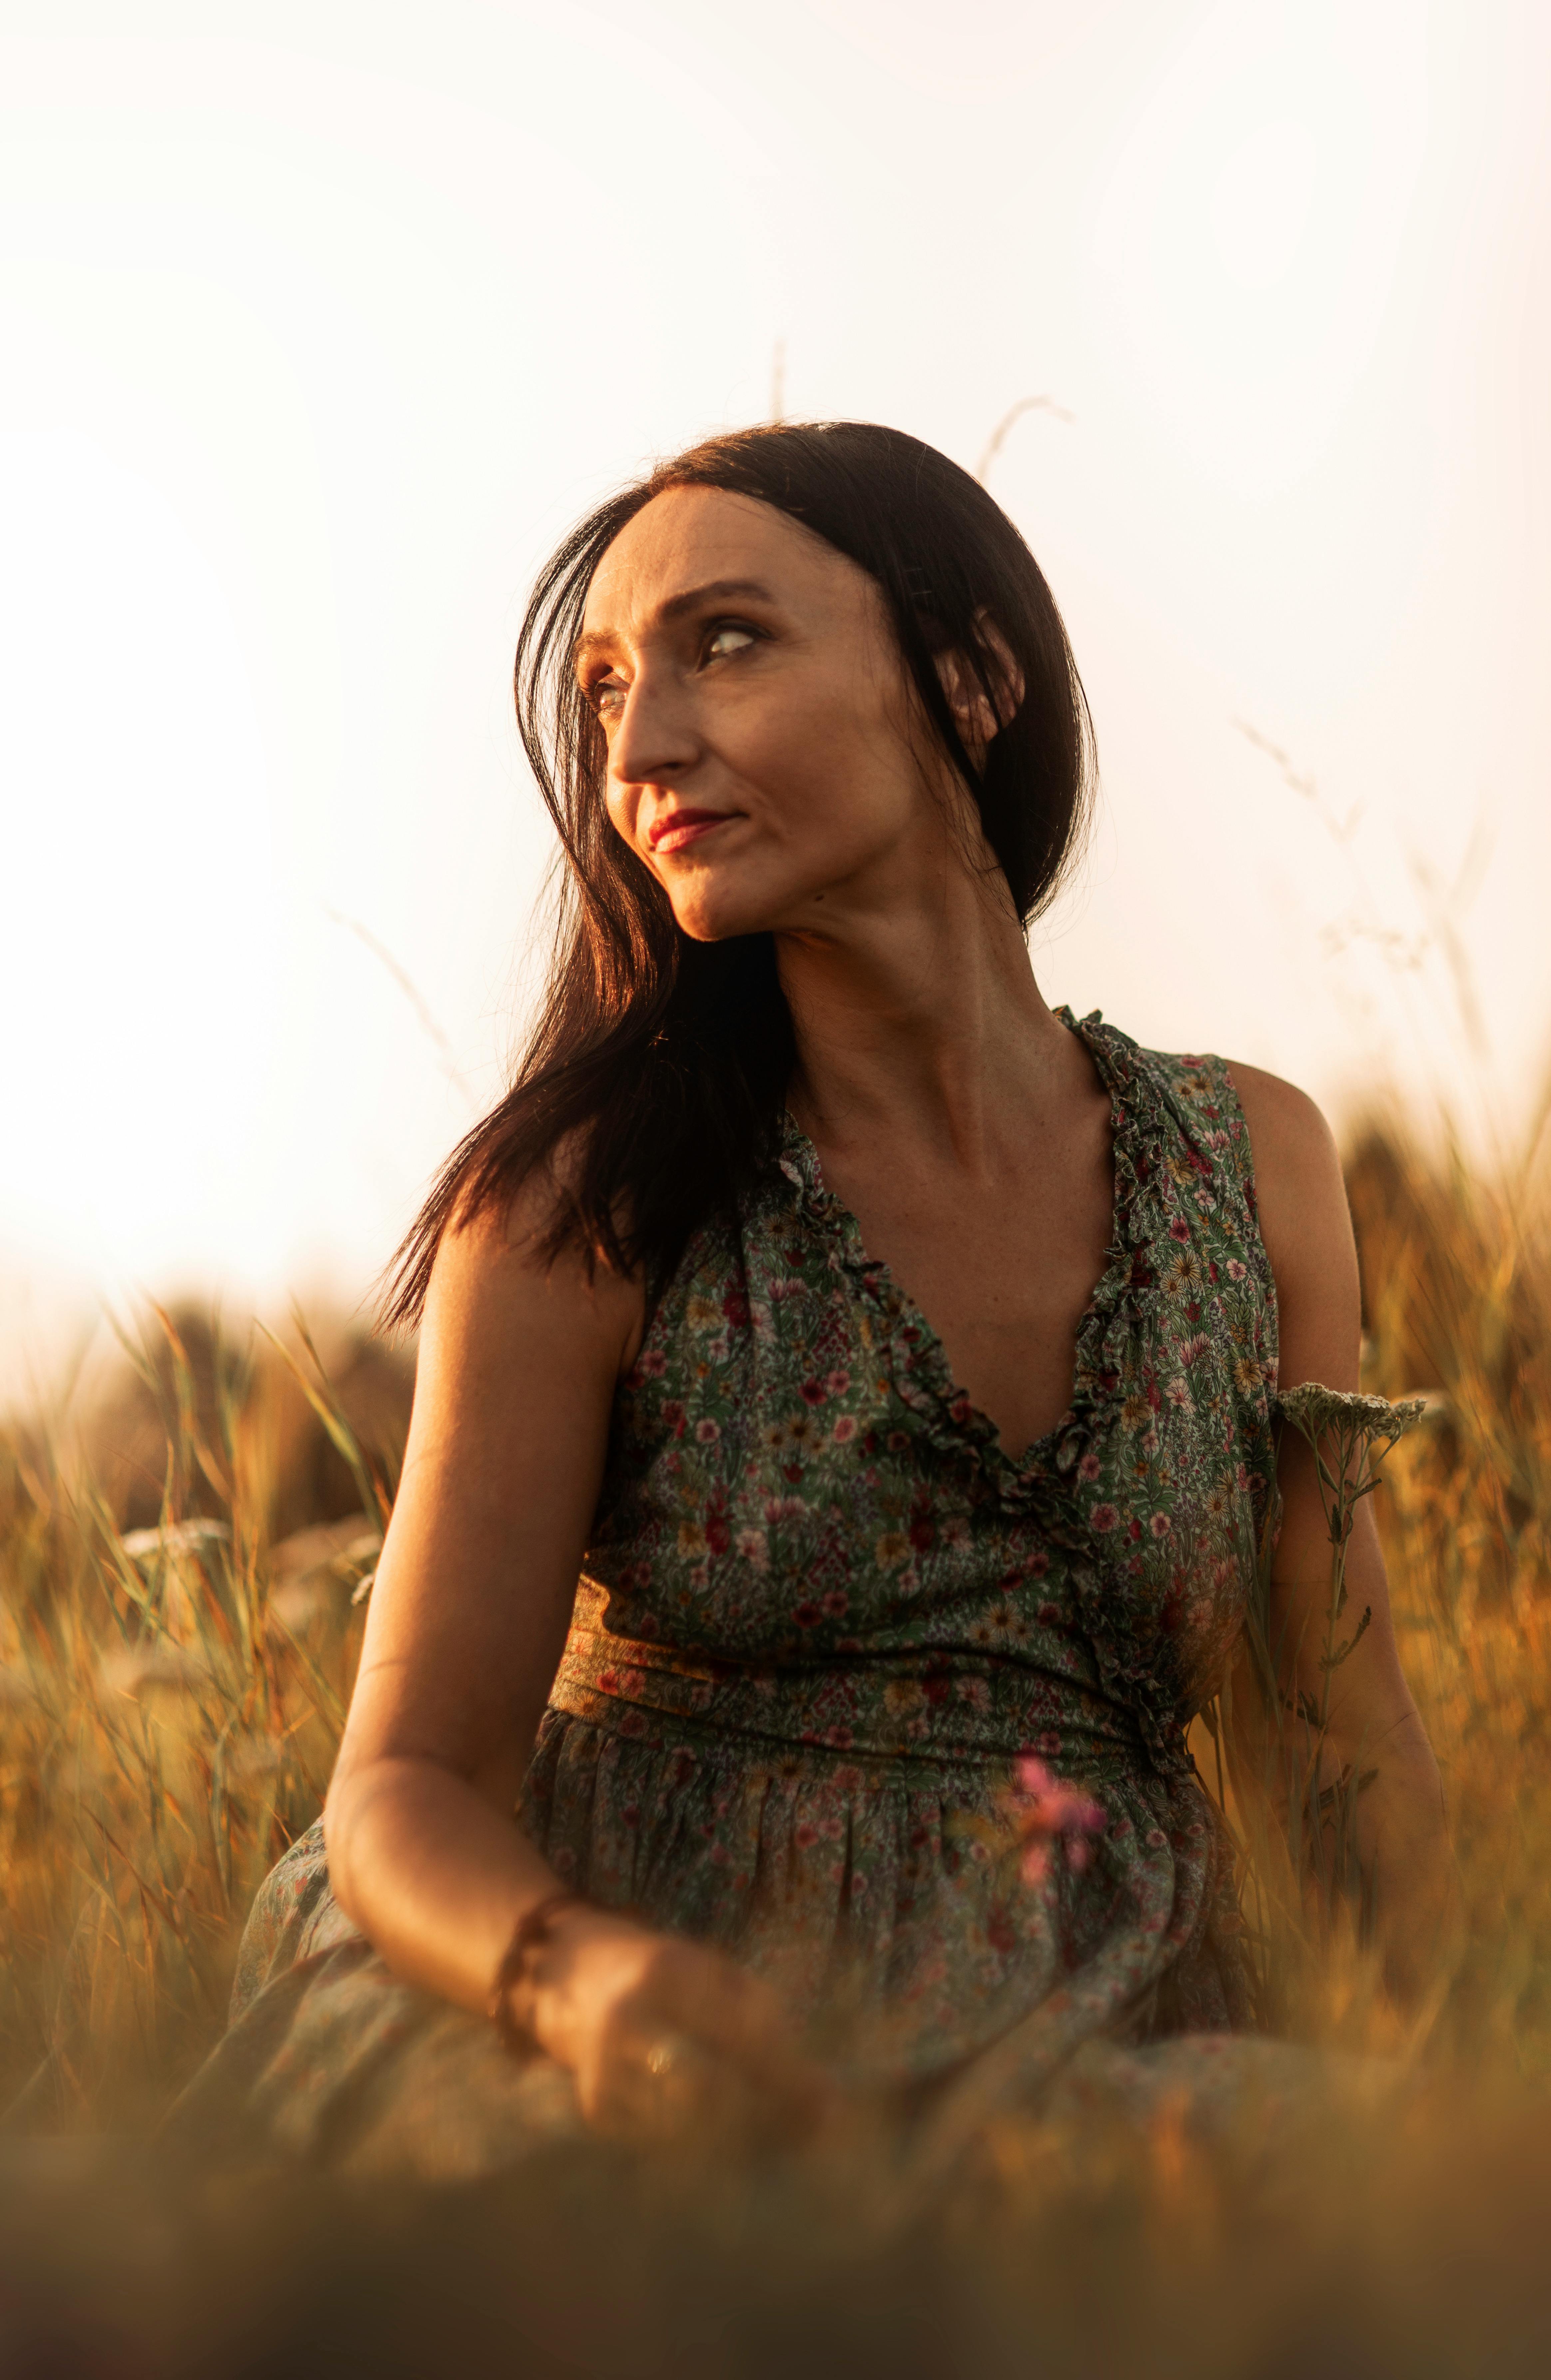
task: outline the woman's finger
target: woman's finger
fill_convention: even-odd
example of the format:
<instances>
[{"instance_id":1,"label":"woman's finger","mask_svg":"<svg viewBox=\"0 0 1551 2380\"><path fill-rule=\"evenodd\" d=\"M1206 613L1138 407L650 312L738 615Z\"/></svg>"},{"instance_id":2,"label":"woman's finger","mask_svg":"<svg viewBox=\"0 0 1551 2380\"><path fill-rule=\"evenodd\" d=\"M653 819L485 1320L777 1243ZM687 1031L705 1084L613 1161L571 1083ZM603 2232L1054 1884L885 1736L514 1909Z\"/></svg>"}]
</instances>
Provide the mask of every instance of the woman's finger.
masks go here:
<instances>
[{"instance_id":1,"label":"woman's finger","mask_svg":"<svg viewBox=\"0 0 1551 2380\"><path fill-rule=\"evenodd\" d=\"M803 2054L777 1998L761 1981L700 1945L660 1937L629 1991L610 2004L600 2023L589 2028L590 2045L579 2080L588 2119L611 2131L724 2137L802 2132L821 2116L832 2095L826 2077Z\"/></svg>"},{"instance_id":2,"label":"woman's finger","mask_svg":"<svg viewBox=\"0 0 1551 2380\"><path fill-rule=\"evenodd\" d=\"M706 2133L737 2086L737 2078L722 2057L682 2032L663 2026L654 2037L646 2035L612 2046L603 2066L589 2119L602 2130L636 2139L683 2138Z\"/></svg>"},{"instance_id":3,"label":"woman's finger","mask_svg":"<svg viewBox=\"0 0 1551 2380\"><path fill-rule=\"evenodd\" d=\"M721 1963L705 1981L704 1994L685 2014L695 2038L719 2053L753 2088L792 2109L794 2115L817 2114L830 2095L831 2087L822 2070L805 2054L784 2011L765 1985L741 1970Z\"/></svg>"}]
</instances>

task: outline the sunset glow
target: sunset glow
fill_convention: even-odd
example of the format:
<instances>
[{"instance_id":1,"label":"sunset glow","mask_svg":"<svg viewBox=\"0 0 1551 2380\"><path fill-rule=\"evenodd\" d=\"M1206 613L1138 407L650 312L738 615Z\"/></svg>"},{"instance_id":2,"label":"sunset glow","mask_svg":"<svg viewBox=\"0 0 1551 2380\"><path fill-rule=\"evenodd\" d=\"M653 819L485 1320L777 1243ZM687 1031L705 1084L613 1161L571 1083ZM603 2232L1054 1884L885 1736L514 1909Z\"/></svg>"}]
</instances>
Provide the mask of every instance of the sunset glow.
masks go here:
<instances>
[{"instance_id":1,"label":"sunset glow","mask_svg":"<svg viewBox=\"0 0 1551 2380\"><path fill-rule=\"evenodd\" d=\"M1042 392L997 455L990 483L1038 552L1065 613L1094 706L1107 797L1084 879L1035 939L1041 988L1165 1048L1208 1045L1290 1074L1341 1111L1383 1080L1454 1097L1473 1134L1509 1134L1538 1095L1545 1059L1550 440L1545 11L1516 6L1094 6L981 0L945 25L924 0L790 8L775 25L702 4L452 9L437 27L343 0L269 11L261 41L150 1L74 12L67 36L0 36L0 285L10 359L0 400L7 854L4 989L13 1029L0 1183L0 1332L6 1375L104 1293L192 1283L271 1301L294 1283L357 1296L391 1250L434 1162L499 1083L521 1012L523 952L548 850L508 716L508 658L528 576L571 517L653 452L769 410L778 343L786 411L895 422L972 465L1011 406Z\"/></svg>"}]
</instances>

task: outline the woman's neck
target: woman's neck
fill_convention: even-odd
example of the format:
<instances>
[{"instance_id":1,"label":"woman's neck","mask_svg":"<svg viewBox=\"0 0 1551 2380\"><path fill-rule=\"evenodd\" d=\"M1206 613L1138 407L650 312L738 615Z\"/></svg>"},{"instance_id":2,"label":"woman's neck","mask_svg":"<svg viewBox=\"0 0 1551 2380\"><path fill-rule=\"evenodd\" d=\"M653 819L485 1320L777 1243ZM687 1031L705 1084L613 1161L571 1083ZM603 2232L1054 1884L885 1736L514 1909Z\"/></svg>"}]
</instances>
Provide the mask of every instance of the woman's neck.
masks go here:
<instances>
[{"instance_id":1,"label":"woman's neck","mask_svg":"<svg viewBox=\"0 0 1551 2380\"><path fill-rule=\"evenodd\" d=\"M1038 992L1022 929L1000 877L981 884L960 866L949 866L912 902L891 899L873 909L849 904L826 932L777 933L778 965L797 1037L798 1066L788 1096L798 1121L822 1149L903 1144L976 1175L995 1170L999 1151L1022 1140L1084 1057Z\"/></svg>"}]
</instances>

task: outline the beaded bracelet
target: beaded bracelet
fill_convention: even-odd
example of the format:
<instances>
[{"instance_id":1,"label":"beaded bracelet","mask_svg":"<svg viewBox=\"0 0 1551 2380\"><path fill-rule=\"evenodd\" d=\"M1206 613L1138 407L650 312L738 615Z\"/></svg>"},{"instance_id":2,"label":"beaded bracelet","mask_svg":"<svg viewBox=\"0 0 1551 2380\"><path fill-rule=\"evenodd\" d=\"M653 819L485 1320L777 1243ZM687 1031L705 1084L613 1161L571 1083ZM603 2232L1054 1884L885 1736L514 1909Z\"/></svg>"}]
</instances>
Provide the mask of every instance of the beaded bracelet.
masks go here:
<instances>
[{"instance_id":1,"label":"beaded bracelet","mask_svg":"<svg viewBox=\"0 0 1551 2380\"><path fill-rule=\"evenodd\" d=\"M530 1953L549 1939L553 1920L562 1908L579 1902L582 1896L563 1888L544 1898L520 1918L498 1969L488 2005L488 2014L508 2047L531 2047L530 2036L515 2020L510 2004L514 1988L520 1982Z\"/></svg>"}]
</instances>

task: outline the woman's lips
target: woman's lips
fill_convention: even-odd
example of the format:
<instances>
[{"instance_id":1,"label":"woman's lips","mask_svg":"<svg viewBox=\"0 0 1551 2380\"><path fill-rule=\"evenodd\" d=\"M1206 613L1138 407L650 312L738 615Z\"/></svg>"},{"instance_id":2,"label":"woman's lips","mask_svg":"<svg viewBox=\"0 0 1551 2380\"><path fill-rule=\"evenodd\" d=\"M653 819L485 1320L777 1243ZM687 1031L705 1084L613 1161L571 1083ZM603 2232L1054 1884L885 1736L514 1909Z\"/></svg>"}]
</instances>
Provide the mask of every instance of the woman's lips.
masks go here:
<instances>
[{"instance_id":1,"label":"woman's lips","mask_svg":"<svg viewBox=\"0 0 1551 2380\"><path fill-rule=\"evenodd\" d=\"M650 829L648 838L654 856L681 850L740 814L685 809L672 814Z\"/></svg>"}]
</instances>

